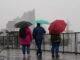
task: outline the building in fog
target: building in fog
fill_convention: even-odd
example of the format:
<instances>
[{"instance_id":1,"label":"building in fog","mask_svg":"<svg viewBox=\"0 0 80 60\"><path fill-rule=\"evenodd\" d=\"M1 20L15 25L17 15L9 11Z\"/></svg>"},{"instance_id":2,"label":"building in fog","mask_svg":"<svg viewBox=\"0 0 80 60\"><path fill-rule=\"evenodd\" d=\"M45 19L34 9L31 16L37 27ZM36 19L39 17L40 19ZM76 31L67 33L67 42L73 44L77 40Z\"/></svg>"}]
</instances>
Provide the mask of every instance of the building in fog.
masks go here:
<instances>
[{"instance_id":1,"label":"building in fog","mask_svg":"<svg viewBox=\"0 0 80 60\"><path fill-rule=\"evenodd\" d=\"M25 13L20 17L16 17L18 18L13 19L13 21L8 21L7 26L6 24L6 29L9 31L17 31L18 29L14 27L15 23L22 21L27 21L32 22L32 20L35 20L35 10L34 9L32 10L27 12L23 12ZM31 28L32 31L35 25L33 25L29 28Z\"/></svg>"}]
</instances>

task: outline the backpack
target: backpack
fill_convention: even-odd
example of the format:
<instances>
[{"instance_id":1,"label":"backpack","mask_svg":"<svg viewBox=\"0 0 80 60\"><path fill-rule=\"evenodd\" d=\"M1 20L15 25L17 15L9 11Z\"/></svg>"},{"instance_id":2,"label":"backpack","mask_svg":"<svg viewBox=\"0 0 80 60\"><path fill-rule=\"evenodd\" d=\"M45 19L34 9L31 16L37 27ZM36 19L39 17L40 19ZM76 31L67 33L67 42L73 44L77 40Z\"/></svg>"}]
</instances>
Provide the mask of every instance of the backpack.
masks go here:
<instances>
[{"instance_id":1,"label":"backpack","mask_svg":"<svg viewBox=\"0 0 80 60\"><path fill-rule=\"evenodd\" d=\"M20 28L19 33L19 37L24 39L24 37L25 39L27 35L26 32L26 28Z\"/></svg>"}]
</instances>

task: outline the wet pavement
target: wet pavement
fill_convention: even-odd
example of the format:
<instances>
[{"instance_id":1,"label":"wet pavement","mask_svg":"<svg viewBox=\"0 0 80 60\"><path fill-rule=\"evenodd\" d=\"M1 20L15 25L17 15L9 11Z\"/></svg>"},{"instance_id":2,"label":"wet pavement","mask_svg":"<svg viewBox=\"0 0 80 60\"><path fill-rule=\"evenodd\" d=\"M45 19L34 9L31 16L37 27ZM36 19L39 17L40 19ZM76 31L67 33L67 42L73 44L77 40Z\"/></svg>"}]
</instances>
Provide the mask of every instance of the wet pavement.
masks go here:
<instances>
[{"instance_id":1,"label":"wet pavement","mask_svg":"<svg viewBox=\"0 0 80 60\"><path fill-rule=\"evenodd\" d=\"M23 58L22 51L19 49L8 49L10 50L5 50L0 53L0 60L75 60L80 60L80 55L71 54L67 53L62 54L61 52L60 55L59 59L54 58L52 59L51 54L51 52L43 52L42 57L41 59L41 57L37 57L36 55L36 51L31 50L31 54L30 55L32 56L28 57L26 53L26 56L25 58Z\"/></svg>"}]
</instances>

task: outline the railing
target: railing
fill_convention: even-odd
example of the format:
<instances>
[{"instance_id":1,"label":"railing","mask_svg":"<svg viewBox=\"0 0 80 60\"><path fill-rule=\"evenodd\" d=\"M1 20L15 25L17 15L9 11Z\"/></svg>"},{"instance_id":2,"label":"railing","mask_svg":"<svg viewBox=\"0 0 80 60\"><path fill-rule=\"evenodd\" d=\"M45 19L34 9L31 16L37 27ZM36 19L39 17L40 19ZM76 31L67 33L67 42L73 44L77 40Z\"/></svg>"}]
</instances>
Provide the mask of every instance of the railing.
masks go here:
<instances>
[{"instance_id":1,"label":"railing","mask_svg":"<svg viewBox=\"0 0 80 60\"><path fill-rule=\"evenodd\" d=\"M80 32L75 32L73 33L62 33L61 35L61 39L60 52L66 53L65 52L69 53L73 53L78 54L80 53ZM3 49L5 49L9 47L10 48L14 49L15 48L19 48L19 40L18 36L12 35L14 36L10 35L7 35L9 36L0 36L0 47ZM47 33L44 37L44 38L42 46L42 50L49 51L51 50L50 37L49 33L48 35ZM31 49L36 49L35 40L34 39L32 40Z\"/></svg>"}]
</instances>

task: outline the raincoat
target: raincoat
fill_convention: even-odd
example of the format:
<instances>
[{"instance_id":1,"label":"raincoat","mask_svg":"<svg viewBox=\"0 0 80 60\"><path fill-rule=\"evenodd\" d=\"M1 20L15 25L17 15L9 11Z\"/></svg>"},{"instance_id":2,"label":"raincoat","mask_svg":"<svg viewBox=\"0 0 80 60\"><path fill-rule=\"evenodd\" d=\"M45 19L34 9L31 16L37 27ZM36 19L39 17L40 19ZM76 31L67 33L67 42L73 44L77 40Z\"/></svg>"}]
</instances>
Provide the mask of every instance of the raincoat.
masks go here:
<instances>
[{"instance_id":1,"label":"raincoat","mask_svg":"<svg viewBox=\"0 0 80 60\"><path fill-rule=\"evenodd\" d=\"M26 33L27 35L25 39L20 38L20 45L30 45L32 40L32 34L30 28L26 28Z\"/></svg>"},{"instance_id":2,"label":"raincoat","mask_svg":"<svg viewBox=\"0 0 80 60\"><path fill-rule=\"evenodd\" d=\"M43 36L45 33L45 31L43 27L36 27L35 29L34 27L33 34L33 38L37 40L41 40L45 37Z\"/></svg>"}]
</instances>

